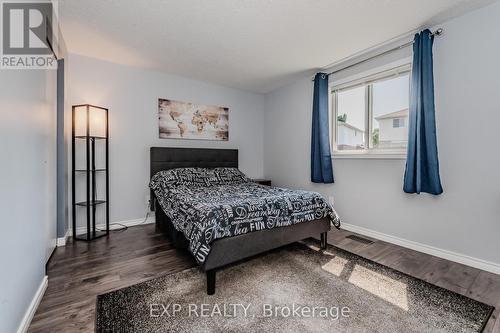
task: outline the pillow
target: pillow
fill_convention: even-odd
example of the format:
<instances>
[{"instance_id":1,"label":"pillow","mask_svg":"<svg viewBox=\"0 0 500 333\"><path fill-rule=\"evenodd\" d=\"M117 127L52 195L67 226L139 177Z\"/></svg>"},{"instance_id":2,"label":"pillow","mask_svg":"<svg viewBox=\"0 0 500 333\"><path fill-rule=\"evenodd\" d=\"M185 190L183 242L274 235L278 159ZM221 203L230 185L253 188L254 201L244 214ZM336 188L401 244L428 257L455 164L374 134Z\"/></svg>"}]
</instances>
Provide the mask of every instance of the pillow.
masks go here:
<instances>
[{"instance_id":1,"label":"pillow","mask_svg":"<svg viewBox=\"0 0 500 333\"><path fill-rule=\"evenodd\" d=\"M236 168L222 167L217 168L213 168L213 172L211 177L207 178L207 186L214 185L239 184L246 183L251 181L246 175Z\"/></svg>"},{"instance_id":2,"label":"pillow","mask_svg":"<svg viewBox=\"0 0 500 333\"><path fill-rule=\"evenodd\" d=\"M161 171L154 175L151 181L151 185L155 185L161 183L170 187L175 186L183 185L196 186L206 186L205 178L207 177L205 169L199 168L178 168L162 171Z\"/></svg>"}]
</instances>

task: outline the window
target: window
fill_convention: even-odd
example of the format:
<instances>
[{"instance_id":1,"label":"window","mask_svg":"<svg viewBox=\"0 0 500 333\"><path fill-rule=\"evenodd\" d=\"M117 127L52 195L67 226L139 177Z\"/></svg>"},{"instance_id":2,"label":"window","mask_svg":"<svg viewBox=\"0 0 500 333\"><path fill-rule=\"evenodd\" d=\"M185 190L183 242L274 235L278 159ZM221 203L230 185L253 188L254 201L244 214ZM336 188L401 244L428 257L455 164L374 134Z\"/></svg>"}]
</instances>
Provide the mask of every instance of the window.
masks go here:
<instances>
[{"instance_id":1,"label":"window","mask_svg":"<svg viewBox=\"0 0 500 333\"><path fill-rule=\"evenodd\" d=\"M397 128L404 127L404 118L394 118L393 121L393 128Z\"/></svg>"},{"instance_id":2,"label":"window","mask_svg":"<svg viewBox=\"0 0 500 333\"><path fill-rule=\"evenodd\" d=\"M410 77L410 66L406 65L358 80L334 86L332 90L332 146L337 153L401 153L406 149L408 132L409 87Z\"/></svg>"},{"instance_id":3,"label":"window","mask_svg":"<svg viewBox=\"0 0 500 333\"><path fill-rule=\"evenodd\" d=\"M357 150L364 149L366 144L364 135L366 122L365 117L366 102L365 99L365 87L355 87L357 88L341 90L337 94L337 105L340 112L337 115L337 149L342 150Z\"/></svg>"}]
</instances>

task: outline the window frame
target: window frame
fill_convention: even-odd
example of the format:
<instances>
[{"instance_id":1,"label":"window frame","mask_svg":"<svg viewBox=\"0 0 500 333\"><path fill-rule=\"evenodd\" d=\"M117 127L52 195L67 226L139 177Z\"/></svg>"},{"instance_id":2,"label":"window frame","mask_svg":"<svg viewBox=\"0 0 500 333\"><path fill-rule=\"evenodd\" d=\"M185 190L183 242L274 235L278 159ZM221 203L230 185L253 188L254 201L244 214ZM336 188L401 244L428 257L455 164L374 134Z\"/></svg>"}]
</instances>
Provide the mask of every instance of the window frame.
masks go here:
<instances>
[{"instance_id":1,"label":"window frame","mask_svg":"<svg viewBox=\"0 0 500 333\"><path fill-rule=\"evenodd\" d=\"M399 65L391 68L382 70L369 75L354 79L346 79L342 82L338 84L330 86L329 90L330 96L330 125L330 140L332 148L332 156L335 158L375 158L398 159L406 159L406 149L379 149L369 148L373 146L373 139L371 135L373 124L373 83L395 78L406 75L409 75L411 82L411 63L404 63L403 65ZM365 129L365 142L368 148L357 150L337 150L337 120L338 114L337 93L342 90L346 90L355 88L361 86L366 86L365 93Z\"/></svg>"}]
</instances>

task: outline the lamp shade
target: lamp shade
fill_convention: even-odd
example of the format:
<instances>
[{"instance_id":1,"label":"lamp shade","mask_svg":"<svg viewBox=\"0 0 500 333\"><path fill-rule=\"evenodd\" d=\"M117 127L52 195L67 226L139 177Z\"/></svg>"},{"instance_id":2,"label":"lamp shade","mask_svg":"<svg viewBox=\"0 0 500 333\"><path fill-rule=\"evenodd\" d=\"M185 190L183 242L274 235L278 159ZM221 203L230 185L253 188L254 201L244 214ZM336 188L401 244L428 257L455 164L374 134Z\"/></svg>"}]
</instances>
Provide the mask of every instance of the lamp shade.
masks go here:
<instances>
[{"instance_id":1,"label":"lamp shade","mask_svg":"<svg viewBox=\"0 0 500 333\"><path fill-rule=\"evenodd\" d=\"M87 125L88 123L89 136L94 137L106 137L107 121L107 111L106 109L90 105L80 105L74 107L74 114L75 136L87 136Z\"/></svg>"}]
</instances>

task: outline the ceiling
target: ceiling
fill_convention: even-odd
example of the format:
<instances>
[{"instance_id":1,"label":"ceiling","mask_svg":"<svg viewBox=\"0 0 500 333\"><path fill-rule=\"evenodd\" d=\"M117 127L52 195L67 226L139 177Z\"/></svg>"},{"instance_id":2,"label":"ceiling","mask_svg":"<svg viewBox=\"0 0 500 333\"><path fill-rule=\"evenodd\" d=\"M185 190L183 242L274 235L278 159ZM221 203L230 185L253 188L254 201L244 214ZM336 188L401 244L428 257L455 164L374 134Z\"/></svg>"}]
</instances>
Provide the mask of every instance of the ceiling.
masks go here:
<instances>
[{"instance_id":1,"label":"ceiling","mask_svg":"<svg viewBox=\"0 0 500 333\"><path fill-rule=\"evenodd\" d=\"M59 13L62 32L69 52L124 64L160 70L169 73L260 93L266 93L314 70L325 66L355 53L423 26L430 26L494 1L488 0L143 0L59 0Z\"/></svg>"}]
</instances>

